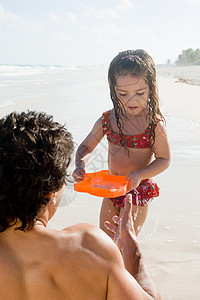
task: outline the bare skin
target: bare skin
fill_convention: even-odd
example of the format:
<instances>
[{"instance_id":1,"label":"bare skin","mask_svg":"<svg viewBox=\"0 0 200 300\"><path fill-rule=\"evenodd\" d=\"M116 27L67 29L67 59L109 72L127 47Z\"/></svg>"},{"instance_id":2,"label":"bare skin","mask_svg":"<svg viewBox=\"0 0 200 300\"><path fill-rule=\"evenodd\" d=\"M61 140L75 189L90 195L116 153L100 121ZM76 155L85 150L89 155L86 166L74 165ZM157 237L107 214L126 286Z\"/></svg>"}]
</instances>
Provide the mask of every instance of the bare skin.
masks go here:
<instances>
[{"instance_id":1,"label":"bare skin","mask_svg":"<svg viewBox=\"0 0 200 300\"><path fill-rule=\"evenodd\" d=\"M100 228L104 228L103 231L104 230L108 235L109 233L109 231L105 228L104 227L104 223L106 219L108 221L112 223L113 223L113 216L116 215L120 217L122 217L124 210L124 208L120 208L113 206L113 204L109 199L105 198L106 199L103 199L102 207L101 208L99 222L100 220ZM148 205L143 207L132 205L132 215L134 219L134 228L136 235L137 236L141 230L144 223L147 217L148 211Z\"/></svg>"},{"instance_id":2,"label":"bare skin","mask_svg":"<svg viewBox=\"0 0 200 300\"><path fill-rule=\"evenodd\" d=\"M169 166L170 160L170 152L166 129L163 122L159 122L155 129L155 134L154 153L148 148L141 149L129 148L129 155L127 155L127 151L122 147L109 142L108 143L108 167L111 174L116 175L127 176L127 179L130 180L129 191L136 188L142 180L156 176L165 170ZM128 119L122 121L123 126L122 130L125 135L136 135L142 133L149 126L147 118L148 114L148 104L149 89L148 85L142 77L137 79L129 74L124 76L119 76L116 80L116 93L124 105ZM78 148L76 155L76 168L73 173L74 180L80 181L83 180L88 157L103 138L102 120L101 116L96 122L92 130ZM114 206L109 199L104 199L102 205L100 216L100 228L104 230L108 234L103 225L106 220L112 221L112 215L109 211L119 215L120 213L120 209L111 207ZM136 234L138 234L142 227L147 215L148 207L142 207L138 208L133 206L133 210L132 214L136 223L134 223ZM119 132L113 109L110 113L110 126L114 132Z\"/></svg>"},{"instance_id":3,"label":"bare skin","mask_svg":"<svg viewBox=\"0 0 200 300\"><path fill-rule=\"evenodd\" d=\"M126 249L127 243L131 243L132 247L130 255L125 255L127 268L131 269L134 265L133 277L125 268L121 253L111 239L107 237L103 231L89 224L79 224L64 229L60 231L48 229L47 226L49 220L55 213L63 191L54 194L48 206L42 208L33 228L29 232L14 231L15 228L18 224L8 229L4 232L0 234L0 269L0 273L1 299L8 300L57 299L100 299L128 299L159 299L159 296L147 273L143 271L143 260L140 254L139 247L133 236L127 234L123 248ZM140 277L145 279L146 283L144 287L140 285Z\"/></svg>"}]
</instances>

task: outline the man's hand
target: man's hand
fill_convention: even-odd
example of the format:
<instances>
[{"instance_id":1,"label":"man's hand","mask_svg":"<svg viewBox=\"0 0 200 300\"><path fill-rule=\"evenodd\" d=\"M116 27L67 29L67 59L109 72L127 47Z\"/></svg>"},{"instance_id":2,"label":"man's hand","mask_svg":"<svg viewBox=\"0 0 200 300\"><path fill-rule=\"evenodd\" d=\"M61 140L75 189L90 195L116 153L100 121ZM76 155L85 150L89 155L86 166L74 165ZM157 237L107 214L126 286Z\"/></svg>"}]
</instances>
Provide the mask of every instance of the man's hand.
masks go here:
<instances>
[{"instance_id":1,"label":"man's hand","mask_svg":"<svg viewBox=\"0 0 200 300\"><path fill-rule=\"evenodd\" d=\"M128 194L126 197L124 210L122 218L120 218L117 216L113 216L113 221L118 225L114 225L110 224L107 220L104 224L107 229L111 232L109 235L113 240L116 244L120 250L122 250L123 244L126 239L130 237L130 235L134 236L134 238L136 237L134 229L134 227L132 215L132 195Z\"/></svg>"},{"instance_id":2,"label":"man's hand","mask_svg":"<svg viewBox=\"0 0 200 300\"><path fill-rule=\"evenodd\" d=\"M121 252L126 270L135 278L143 290L147 293L145 297L140 299L152 299L160 300L161 298L158 290L155 284L148 273L146 269L140 247L136 239L132 215L132 195L128 194L125 200L125 205L123 215L121 219L117 216L113 216L113 221L117 224L116 226L111 224L107 221L104 223L106 228L111 232L110 236L116 244ZM148 294L148 298L147 298L147 294Z\"/></svg>"}]
</instances>

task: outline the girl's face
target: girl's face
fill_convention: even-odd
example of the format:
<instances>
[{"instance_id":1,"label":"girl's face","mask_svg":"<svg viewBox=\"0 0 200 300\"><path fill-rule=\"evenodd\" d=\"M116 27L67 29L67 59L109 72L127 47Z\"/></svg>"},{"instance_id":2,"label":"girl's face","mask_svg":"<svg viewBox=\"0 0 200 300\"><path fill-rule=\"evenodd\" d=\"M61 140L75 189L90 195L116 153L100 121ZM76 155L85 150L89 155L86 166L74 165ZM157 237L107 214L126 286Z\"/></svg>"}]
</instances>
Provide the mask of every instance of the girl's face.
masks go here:
<instances>
[{"instance_id":1,"label":"girl's face","mask_svg":"<svg viewBox=\"0 0 200 300\"><path fill-rule=\"evenodd\" d=\"M122 76L118 76L116 79L116 84L115 89L117 96L122 102L126 110L126 113L130 115L139 115L147 106L149 94L149 86L145 81L143 77L135 77L130 74L129 74Z\"/></svg>"}]
</instances>

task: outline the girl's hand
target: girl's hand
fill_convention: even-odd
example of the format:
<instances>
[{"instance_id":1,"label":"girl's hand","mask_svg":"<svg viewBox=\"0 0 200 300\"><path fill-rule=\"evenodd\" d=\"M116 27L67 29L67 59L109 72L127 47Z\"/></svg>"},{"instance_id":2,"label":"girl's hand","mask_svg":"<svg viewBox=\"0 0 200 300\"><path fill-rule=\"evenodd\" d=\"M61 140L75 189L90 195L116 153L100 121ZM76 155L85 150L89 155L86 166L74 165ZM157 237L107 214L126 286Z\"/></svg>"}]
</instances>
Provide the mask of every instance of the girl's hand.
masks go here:
<instances>
[{"instance_id":1,"label":"girl's hand","mask_svg":"<svg viewBox=\"0 0 200 300\"><path fill-rule=\"evenodd\" d=\"M141 181L143 179L140 171L133 171L125 178L130 181L129 184L128 188L128 192L132 190L137 188Z\"/></svg>"},{"instance_id":2,"label":"girl's hand","mask_svg":"<svg viewBox=\"0 0 200 300\"><path fill-rule=\"evenodd\" d=\"M76 182L80 182L84 180L85 169L83 167L79 166L80 167L75 167L77 168L73 171L72 176Z\"/></svg>"}]
</instances>

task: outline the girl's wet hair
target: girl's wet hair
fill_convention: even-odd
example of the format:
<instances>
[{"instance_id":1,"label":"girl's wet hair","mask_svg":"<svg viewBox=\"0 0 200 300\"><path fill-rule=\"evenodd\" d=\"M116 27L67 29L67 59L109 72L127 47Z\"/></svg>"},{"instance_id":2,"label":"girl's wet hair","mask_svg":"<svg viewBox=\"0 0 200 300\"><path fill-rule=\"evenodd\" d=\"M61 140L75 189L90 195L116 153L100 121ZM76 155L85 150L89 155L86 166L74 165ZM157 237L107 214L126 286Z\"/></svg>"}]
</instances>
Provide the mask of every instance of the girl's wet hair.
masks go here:
<instances>
[{"instance_id":1,"label":"girl's wet hair","mask_svg":"<svg viewBox=\"0 0 200 300\"><path fill-rule=\"evenodd\" d=\"M135 77L143 77L146 82L149 86L149 96L148 107L149 105L148 122L151 124L153 133L151 141L151 147L152 151L155 140L155 133L154 129L156 122L156 116L160 116L163 120L164 118L159 107L159 98L157 89L156 74L156 69L153 60L149 54L145 51L141 49L135 50L128 50L121 52L111 61L108 72L108 80L110 89L110 93L111 99L113 103L117 125L119 129L119 133L122 141L123 136L122 127L119 117L127 118L125 108L121 100L117 96L115 88L116 86L116 81L117 77L122 76L129 74ZM124 145L121 143L122 147Z\"/></svg>"}]
</instances>

